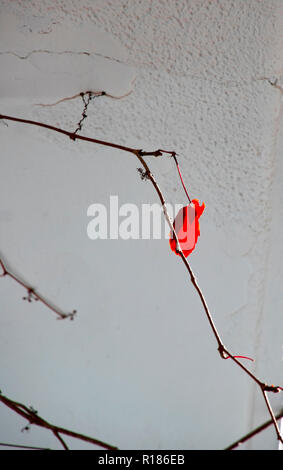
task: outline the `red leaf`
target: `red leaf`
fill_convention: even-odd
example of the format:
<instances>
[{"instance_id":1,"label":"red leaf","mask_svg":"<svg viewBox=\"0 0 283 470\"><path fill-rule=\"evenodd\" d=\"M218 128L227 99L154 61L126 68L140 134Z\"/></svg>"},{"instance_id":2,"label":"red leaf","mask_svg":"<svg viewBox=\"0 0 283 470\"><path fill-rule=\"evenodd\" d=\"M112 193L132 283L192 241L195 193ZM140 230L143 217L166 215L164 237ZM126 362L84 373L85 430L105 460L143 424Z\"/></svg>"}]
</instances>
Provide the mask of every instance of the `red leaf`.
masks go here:
<instances>
[{"instance_id":1,"label":"red leaf","mask_svg":"<svg viewBox=\"0 0 283 470\"><path fill-rule=\"evenodd\" d=\"M185 257L187 257L194 249L197 242L198 237L200 234L199 222L199 218L202 214L205 207L205 202L200 207L198 199L193 199L191 204L180 209L174 221L173 226L176 232L180 245ZM176 241L174 238L172 231L170 233L170 239L169 241L172 251L179 255L176 250Z\"/></svg>"}]
</instances>

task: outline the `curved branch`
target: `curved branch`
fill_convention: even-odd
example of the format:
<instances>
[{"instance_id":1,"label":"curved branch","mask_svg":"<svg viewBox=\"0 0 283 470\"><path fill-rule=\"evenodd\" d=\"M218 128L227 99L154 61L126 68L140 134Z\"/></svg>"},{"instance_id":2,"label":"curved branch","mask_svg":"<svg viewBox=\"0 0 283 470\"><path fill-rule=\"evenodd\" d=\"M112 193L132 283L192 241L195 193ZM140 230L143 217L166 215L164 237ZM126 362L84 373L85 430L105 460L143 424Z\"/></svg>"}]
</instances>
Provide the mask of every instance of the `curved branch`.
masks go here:
<instances>
[{"instance_id":1,"label":"curved branch","mask_svg":"<svg viewBox=\"0 0 283 470\"><path fill-rule=\"evenodd\" d=\"M268 385L261 381L233 355L229 351L224 345L216 327L202 291L197 282L196 278L190 265L181 249L177 235L167 210L165 200L161 191L152 173L151 173L147 164L142 157L142 152L136 155L144 168L147 179L151 181L157 193L163 208L164 214L173 235L176 245L176 251L180 256L190 276L191 281L198 294L204 309L207 318L218 345L218 349L220 356L224 359L231 358L242 370L248 374L251 378L260 388L263 394L266 405L274 426L278 440L283 443L283 439L281 435L267 395L266 391L277 393L283 389L280 386Z\"/></svg>"}]
</instances>

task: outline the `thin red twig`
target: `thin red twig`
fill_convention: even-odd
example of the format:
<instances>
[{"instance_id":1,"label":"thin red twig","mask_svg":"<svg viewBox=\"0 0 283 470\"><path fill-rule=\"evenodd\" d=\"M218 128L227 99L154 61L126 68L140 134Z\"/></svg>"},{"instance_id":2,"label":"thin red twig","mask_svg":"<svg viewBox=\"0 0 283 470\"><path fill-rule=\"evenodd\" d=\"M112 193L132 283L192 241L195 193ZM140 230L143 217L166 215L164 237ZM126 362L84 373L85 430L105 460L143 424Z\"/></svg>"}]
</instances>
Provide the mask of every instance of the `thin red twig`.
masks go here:
<instances>
[{"instance_id":1,"label":"thin red twig","mask_svg":"<svg viewBox=\"0 0 283 470\"><path fill-rule=\"evenodd\" d=\"M240 358L249 360L253 362L254 362L254 359L251 358L247 356L239 355L235 355L232 357L236 358ZM229 356L228 356L223 359L228 359L231 357Z\"/></svg>"},{"instance_id":2,"label":"thin red twig","mask_svg":"<svg viewBox=\"0 0 283 470\"><path fill-rule=\"evenodd\" d=\"M176 155L177 154L172 154L172 156L174 159L179 175L183 188L188 199L191 204L191 199L189 195L183 179L179 165Z\"/></svg>"}]
</instances>

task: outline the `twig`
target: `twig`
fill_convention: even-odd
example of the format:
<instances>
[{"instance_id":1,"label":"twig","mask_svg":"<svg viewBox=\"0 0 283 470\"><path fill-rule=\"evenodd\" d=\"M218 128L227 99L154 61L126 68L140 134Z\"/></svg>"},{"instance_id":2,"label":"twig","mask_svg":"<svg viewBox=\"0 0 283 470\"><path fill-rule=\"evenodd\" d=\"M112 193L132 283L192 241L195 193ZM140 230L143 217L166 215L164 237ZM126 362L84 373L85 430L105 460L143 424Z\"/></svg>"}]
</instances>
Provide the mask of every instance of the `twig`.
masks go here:
<instances>
[{"instance_id":1,"label":"twig","mask_svg":"<svg viewBox=\"0 0 283 470\"><path fill-rule=\"evenodd\" d=\"M91 92L86 92L88 93L81 93L80 95L82 99L84 106L81 119L80 120L77 125L77 127L73 134L75 134L82 129L82 125L84 121L87 117L87 109L90 102L92 100L96 97L103 96L107 93L103 92L99 93L101 94L95 94ZM87 95L87 98L85 98L85 95Z\"/></svg>"},{"instance_id":2,"label":"twig","mask_svg":"<svg viewBox=\"0 0 283 470\"><path fill-rule=\"evenodd\" d=\"M247 434L230 445L226 448L223 450L232 450L236 448L240 445L247 441L267 428L274 423L272 418L270 420L259 426ZM276 421L280 420L283 416L283 409L279 414L275 416Z\"/></svg>"},{"instance_id":3,"label":"twig","mask_svg":"<svg viewBox=\"0 0 283 470\"><path fill-rule=\"evenodd\" d=\"M117 450L117 448L109 444L97 439L76 432L54 425L49 423L45 420L39 416L37 412L31 408L29 408L25 405L14 401L0 393L0 401L15 412L24 418L32 425L34 425L50 430L60 442L67 451L68 447L67 446L60 435L61 434L75 438L101 447L110 450Z\"/></svg>"},{"instance_id":4,"label":"twig","mask_svg":"<svg viewBox=\"0 0 283 470\"><path fill-rule=\"evenodd\" d=\"M0 257L0 265L2 269L2 273L0 273L0 277L8 276L19 284L26 289L27 293L27 297L23 297L23 300L26 300L31 303L32 300L39 301L56 314L58 319L64 319L68 318L72 321L77 312L75 309L72 313L64 313L52 305L47 301L30 286L20 279L7 269L2 259Z\"/></svg>"},{"instance_id":5,"label":"twig","mask_svg":"<svg viewBox=\"0 0 283 470\"><path fill-rule=\"evenodd\" d=\"M186 195L190 203L191 203L191 199L189 195L183 179L179 165L176 155L178 155L175 153L173 154L172 155L173 159L174 159L181 182Z\"/></svg>"},{"instance_id":6,"label":"twig","mask_svg":"<svg viewBox=\"0 0 283 470\"><path fill-rule=\"evenodd\" d=\"M155 151L151 152L145 152L140 149L133 148L101 140L79 135L74 132L67 131L58 127L37 121L24 119L10 116L6 115L0 114L0 119L3 119L21 123L32 125L48 129L52 131L57 132L63 134L67 136L72 140L80 140L98 144L101 145L110 147L129 152L135 155L146 156L153 156L157 157L163 155L163 153L167 153L172 155L176 152L167 151L159 149Z\"/></svg>"},{"instance_id":7,"label":"twig","mask_svg":"<svg viewBox=\"0 0 283 470\"><path fill-rule=\"evenodd\" d=\"M69 450L69 449L65 442L58 432L57 431L53 431L53 433L55 436L59 441L62 445L64 449L65 450Z\"/></svg>"},{"instance_id":8,"label":"twig","mask_svg":"<svg viewBox=\"0 0 283 470\"><path fill-rule=\"evenodd\" d=\"M268 411L271 416L274 425L278 440L283 443L283 439L279 430L270 404L266 392L278 393L283 389L280 386L268 385L261 381L233 355L229 351L225 346L218 332L207 304L203 293L197 282L196 278L180 246L179 241L172 222L167 210L165 200L161 191L155 179L143 157L148 156L160 157L165 153L172 157L176 156L176 152L160 149L153 151L144 151L141 149L136 149L92 138L81 136L59 128L43 123L0 114L0 119L4 119L42 127L66 135L73 140L78 139L119 149L133 154L138 158L144 169L141 175L143 179L150 180L160 200L165 218L170 228L174 239L176 243L176 253L179 254L190 276L191 281L198 294L204 309L205 314L218 345L218 351L222 359L229 358L243 370L260 388L263 394Z\"/></svg>"},{"instance_id":9,"label":"twig","mask_svg":"<svg viewBox=\"0 0 283 470\"><path fill-rule=\"evenodd\" d=\"M136 154L136 153L140 151L139 149L135 149L128 147L108 142L101 140L78 135L72 132L50 125L36 121L23 119L5 115L0 114L0 119L3 119L22 123L41 127L63 134L67 136L72 140L81 140L115 148Z\"/></svg>"},{"instance_id":10,"label":"twig","mask_svg":"<svg viewBox=\"0 0 283 470\"><path fill-rule=\"evenodd\" d=\"M262 387L262 391L264 398L265 402L274 425L275 430L277 435L278 440L283 444L283 441L279 428L274 414L268 398L267 393L264 387Z\"/></svg>"},{"instance_id":11,"label":"twig","mask_svg":"<svg viewBox=\"0 0 283 470\"><path fill-rule=\"evenodd\" d=\"M8 443L4 443L0 442L0 446L7 447L17 448L21 449L38 450L52 450L48 448L44 448L32 446L21 445Z\"/></svg>"}]
</instances>

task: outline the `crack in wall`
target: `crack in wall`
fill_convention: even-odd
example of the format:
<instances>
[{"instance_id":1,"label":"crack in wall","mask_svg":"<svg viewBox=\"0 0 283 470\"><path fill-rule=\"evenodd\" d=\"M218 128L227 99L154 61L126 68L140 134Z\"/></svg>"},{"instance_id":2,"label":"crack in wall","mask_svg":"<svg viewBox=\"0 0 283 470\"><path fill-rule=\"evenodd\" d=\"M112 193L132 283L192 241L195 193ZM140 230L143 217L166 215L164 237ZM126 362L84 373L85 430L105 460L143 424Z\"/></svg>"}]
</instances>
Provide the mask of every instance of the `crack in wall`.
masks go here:
<instances>
[{"instance_id":1,"label":"crack in wall","mask_svg":"<svg viewBox=\"0 0 283 470\"><path fill-rule=\"evenodd\" d=\"M40 53L58 55L68 54L79 55L83 55L92 56L92 55L103 58L107 60L109 60L117 62L124 65L129 65L119 59L109 56L97 52L93 52L81 51L77 52L68 50L64 51L57 51L44 50L37 49L39 50L34 50L30 52L25 55L21 55L15 52L11 51L0 51L0 55L12 55L18 58L18 59L25 60L29 59L32 55Z\"/></svg>"},{"instance_id":2,"label":"crack in wall","mask_svg":"<svg viewBox=\"0 0 283 470\"><path fill-rule=\"evenodd\" d=\"M199 75L191 74L186 74L185 76L196 80L214 83L222 85L229 87L236 87L242 85L247 85L254 82L259 81L267 81L271 85L279 90L283 95L283 87L277 84L281 78L281 74L277 77L251 77L249 80L217 79L205 77ZM77 55L95 56L99 57L116 62L123 65L130 66L134 66L127 62L121 60L114 57L102 54L97 52L77 51L66 50L64 51L54 51L43 49L35 49L24 55L22 55L13 51L0 51L0 55L12 55L22 60L27 60L33 55L43 53L43 54L60 55L68 54ZM149 68L154 64L148 63L144 63L140 66Z\"/></svg>"},{"instance_id":3,"label":"crack in wall","mask_svg":"<svg viewBox=\"0 0 283 470\"><path fill-rule=\"evenodd\" d=\"M269 84L279 90L282 95L283 93L283 87L279 85L278 84L279 79L277 78L274 80L272 80L268 78L264 79L267 80Z\"/></svg>"}]
</instances>

